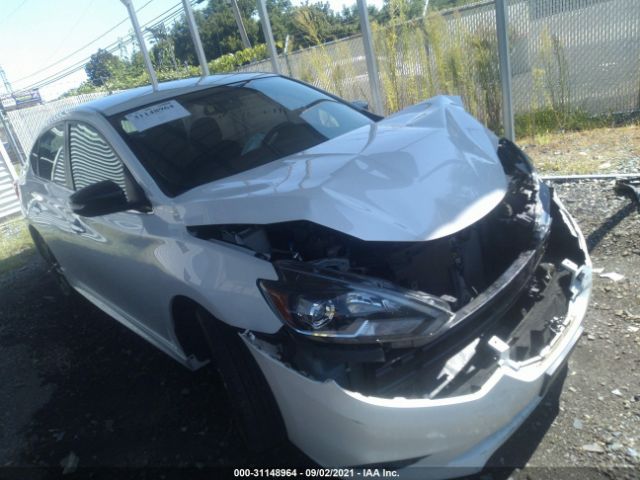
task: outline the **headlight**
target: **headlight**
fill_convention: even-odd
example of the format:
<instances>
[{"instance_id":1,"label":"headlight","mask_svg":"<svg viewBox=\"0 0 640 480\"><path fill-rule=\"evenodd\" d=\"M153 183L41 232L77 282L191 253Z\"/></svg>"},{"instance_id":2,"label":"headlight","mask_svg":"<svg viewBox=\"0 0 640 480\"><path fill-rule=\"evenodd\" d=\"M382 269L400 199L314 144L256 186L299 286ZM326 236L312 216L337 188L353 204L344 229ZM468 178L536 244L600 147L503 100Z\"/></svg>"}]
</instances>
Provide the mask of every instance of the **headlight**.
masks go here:
<instances>
[{"instance_id":1,"label":"headlight","mask_svg":"<svg viewBox=\"0 0 640 480\"><path fill-rule=\"evenodd\" d=\"M284 323L299 333L313 338L343 342L396 342L404 340L416 340L429 341L437 336L453 315L447 303L439 298L417 292L404 291L381 281L330 271L317 269L308 264L287 261L275 263L280 280L259 280L258 284L270 306Z\"/></svg>"}]
</instances>

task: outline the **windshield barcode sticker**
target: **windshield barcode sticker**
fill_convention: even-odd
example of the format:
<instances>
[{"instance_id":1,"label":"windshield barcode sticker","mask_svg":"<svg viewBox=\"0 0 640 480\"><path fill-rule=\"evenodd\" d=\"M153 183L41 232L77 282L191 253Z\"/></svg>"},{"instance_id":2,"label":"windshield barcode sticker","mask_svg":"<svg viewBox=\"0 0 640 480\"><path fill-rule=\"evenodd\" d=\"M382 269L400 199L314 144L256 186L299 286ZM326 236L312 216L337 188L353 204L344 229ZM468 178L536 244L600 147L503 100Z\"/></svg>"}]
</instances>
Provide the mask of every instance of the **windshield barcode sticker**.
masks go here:
<instances>
[{"instance_id":1,"label":"windshield barcode sticker","mask_svg":"<svg viewBox=\"0 0 640 480\"><path fill-rule=\"evenodd\" d=\"M140 132L162 124L190 116L190 112L181 105L175 100L170 100L165 102L159 103L128 114L124 117Z\"/></svg>"}]
</instances>

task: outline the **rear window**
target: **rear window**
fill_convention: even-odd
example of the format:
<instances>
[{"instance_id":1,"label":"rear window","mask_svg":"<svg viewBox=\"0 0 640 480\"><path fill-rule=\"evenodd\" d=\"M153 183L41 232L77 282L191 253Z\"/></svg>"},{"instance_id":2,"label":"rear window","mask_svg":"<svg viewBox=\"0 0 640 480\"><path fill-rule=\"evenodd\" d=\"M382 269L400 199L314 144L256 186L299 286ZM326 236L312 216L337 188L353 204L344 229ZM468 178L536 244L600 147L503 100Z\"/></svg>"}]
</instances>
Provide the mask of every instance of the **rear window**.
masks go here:
<instances>
[{"instance_id":1,"label":"rear window","mask_svg":"<svg viewBox=\"0 0 640 480\"><path fill-rule=\"evenodd\" d=\"M174 196L200 185L236 174L312 147L327 140L373 122L369 117L350 106L303 84L279 77L266 77L231 85L221 86L165 100L113 116L109 119L166 195Z\"/></svg>"}]
</instances>

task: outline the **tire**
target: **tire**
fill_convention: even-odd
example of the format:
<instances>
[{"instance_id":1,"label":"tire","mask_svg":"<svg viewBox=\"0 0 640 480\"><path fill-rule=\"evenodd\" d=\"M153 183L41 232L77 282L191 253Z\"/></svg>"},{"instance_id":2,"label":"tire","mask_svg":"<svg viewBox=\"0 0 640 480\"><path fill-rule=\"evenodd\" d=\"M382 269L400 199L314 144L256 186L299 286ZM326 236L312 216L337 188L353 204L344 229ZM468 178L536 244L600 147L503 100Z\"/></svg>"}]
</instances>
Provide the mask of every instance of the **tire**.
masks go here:
<instances>
[{"instance_id":1,"label":"tire","mask_svg":"<svg viewBox=\"0 0 640 480\"><path fill-rule=\"evenodd\" d=\"M202 308L197 308L196 317L201 327L212 354L212 363L219 373L225 386L235 418L239 426L240 433L248 449L255 453L262 453L282 445L286 440L286 432L280 412L267 381L252 355L239 336L238 331L218 320Z\"/></svg>"},{"instance_id":2,"label":"tire","mask_svg":"<svg viewBox=\"0 0 640 480\"><path fill-rule=\"evenodd\" d=\"M60 291L64 297L69 298L73 295L74 290L66 279L62 270L57 260L42 237L33 227L29 227L29 231L34 244L39 253L47 265L49 273L53 275L56 283Z\"/></svg>"}]
</instances>

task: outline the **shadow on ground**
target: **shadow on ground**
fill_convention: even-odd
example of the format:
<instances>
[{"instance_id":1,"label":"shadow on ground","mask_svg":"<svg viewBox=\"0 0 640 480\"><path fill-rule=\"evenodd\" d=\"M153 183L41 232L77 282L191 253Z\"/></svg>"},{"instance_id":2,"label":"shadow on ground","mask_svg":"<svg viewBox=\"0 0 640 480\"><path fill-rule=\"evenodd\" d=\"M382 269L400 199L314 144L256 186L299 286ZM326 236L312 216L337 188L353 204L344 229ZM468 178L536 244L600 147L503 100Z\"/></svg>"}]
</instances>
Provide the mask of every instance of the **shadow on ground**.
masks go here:
<instances>
[{"instance_id":1,"label":"shadow on ground","mask_svg":"<svg viewBox=\"0 0 640 480\"><path fill-rule=\"evenodd\" d=\"M6 398L16 398L9 390L27 389L30 393L24 402L34 402L33 408L23 403L8 406L7 418L16 417L19 410L31 410L33 414L20 425L10 425L15 430L0 437L3 442L21 442L19 455L8 445L0 445L0 452L7 452L7 457L0 459L0 465L54 467L61 473L60 462L72 452L78 458L80 467L188 467L275 465L289 465L307 461L295 448L287 446L271 452L267 458L246 451L229 415L230 408L220 380L208 367L192 373L79 297L67 299L61 296L40 259L35 256L30 263L10 279L3 277L0 305L3 322L0 332L0 348L5 352L17 352L16 364L28 364L28 372L10 368L6 361L0 391L5 390ZM46 399L45 405L39 405L38 396Z\"/></svg>"}]
</instances>

